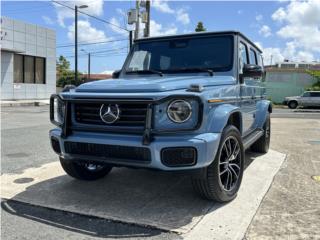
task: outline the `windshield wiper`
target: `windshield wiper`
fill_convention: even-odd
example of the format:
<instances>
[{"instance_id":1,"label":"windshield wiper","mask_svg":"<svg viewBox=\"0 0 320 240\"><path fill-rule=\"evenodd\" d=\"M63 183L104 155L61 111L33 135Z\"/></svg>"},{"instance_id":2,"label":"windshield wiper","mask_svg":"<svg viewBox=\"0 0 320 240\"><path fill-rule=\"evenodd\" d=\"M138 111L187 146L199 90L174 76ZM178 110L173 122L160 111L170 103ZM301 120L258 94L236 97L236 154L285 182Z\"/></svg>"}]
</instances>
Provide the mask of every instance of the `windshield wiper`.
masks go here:
<instances>
[{"instance_id":1,"label":"windshield wiper","mask_svg":"<svg viewBox=\"0 0 320 240\"><path fill-rule=\"evenodd\" d=\"M205 72L209 73L210 76L213 76L214 74L213 70L208 68L178 68L174 69L168 69L168 72Z\"/></svg>"},{"instance_id":2,"label":"windshield wiper","mask_svg":"<svg viewBox=\"0 0 320 240\"><path fill-rule=\"evenodd\" d=\"M126 74L157 74L161 76L163 76L163 73L160 71L149 69L145 70L141 70L131 71L126 71Z\"/></svg>"}]
</instances>

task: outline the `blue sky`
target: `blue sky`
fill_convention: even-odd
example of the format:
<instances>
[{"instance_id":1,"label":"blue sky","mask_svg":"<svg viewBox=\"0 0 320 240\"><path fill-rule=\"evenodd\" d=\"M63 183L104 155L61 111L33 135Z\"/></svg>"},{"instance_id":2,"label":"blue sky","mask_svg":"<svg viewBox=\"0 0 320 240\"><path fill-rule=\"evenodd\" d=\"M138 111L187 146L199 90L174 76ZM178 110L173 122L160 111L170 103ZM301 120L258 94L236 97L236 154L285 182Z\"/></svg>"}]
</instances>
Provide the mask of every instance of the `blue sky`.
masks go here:
<instances>
[{"instance_id":1,"label":"blue sky","mask_svg":"<svg viewBox=\"0 0 320 240\"><path fill-rule=\"evenodd\" d=\"M286 59L300 61L320 60L320 0L307 0L305 1L249 1L245 2L237 1L153 1L151 12L151 35L157 35L193 32L198 21L202 21L208 31L229 30L239 30L259 45L264 51L265 64L270 64L272 55L272 63ZM91 72L96 73L117 69L121 67L127 52L128 42L128 36L126 32L107 24L79 14L79 42L84 45L78 47L84 51L79 51L79 70L85 72L87 68L87 57L84 52L92 52ZM74 43L73 38L74 14L72 10L54 4L48 1L2 1L2 15L47 27L56 30L57 38L57 56L62 55L67 56L73 67L73 46L63 47ZM90 7L82 11L106 20L122 27L132 27L125 25L125 12L136 5L134 1L113 1L90 0L86 1L77 1L77 5L86 4ZM69 6L74 7L74 1L62 2ZM101 41L108 43L100 44L87 44Z\"/></svg>"}]
</instances>

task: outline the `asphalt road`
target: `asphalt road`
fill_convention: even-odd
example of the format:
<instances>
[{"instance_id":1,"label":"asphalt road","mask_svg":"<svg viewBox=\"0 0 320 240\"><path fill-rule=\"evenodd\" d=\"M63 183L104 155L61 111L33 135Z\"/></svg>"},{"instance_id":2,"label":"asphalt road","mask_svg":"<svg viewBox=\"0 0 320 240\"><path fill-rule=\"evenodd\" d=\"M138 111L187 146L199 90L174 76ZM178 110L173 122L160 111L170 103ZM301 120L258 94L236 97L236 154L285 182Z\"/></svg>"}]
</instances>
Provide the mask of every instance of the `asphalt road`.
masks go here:
<instances>
[{"instance_id":1,"label":"asphalt road","mask_svg":"<svg viewBox=\"0 0 320 240\"><path fill-rule=\"evenodd\" d=\"M132 239L144 239L152 236L152 239L178 239L179 237L175 234L153 229L131 225L111 222L103 219L86 217L76 214L72 214L29 205L17 202L1 200L1 238L9 240L12 239L78 239L98 239L102 238L115 239L121 238ZM59 160L51 148L48 136L48 132L53 126L49 120L49 106L41 106L39 107L5 107L1 109L1 174L6 173L21 173L26 169L33 167L39 167L43 164Z\"/></svg>"},{"instance_id":2,"label":"asphalt road","mask_svg":"<svg viewBox=\"0 0 320 240\"><path fill-rule=\"evenodd\" d=\"M272 118L294 118L313 119L320 119L320 109L297 109L279 108L275 108L277 107L273 108Z\"/></svg>"},{"instance_id":3,"label":"asphalt road","mask_svg":"<svg viewBox=\"0 0 320 240\"><path fill-rule=\"evenodd\" d=\"M157 239L179 239L179 235L153 229L133 225L116 223L101 219L85 217L80 215L67 213L10 201L2 200L1 205L1 233L2 239L93 239L109 238L144 239L148 238ZM51 149L48 138L48 131L52 126L49 121L48 105L39 107L22 107L2 108L1 113L1 144L2 154L1 169L2 173L20 173L31 167L37 167L50 162L57 161L57 157ZM298 195L303 193L303 185L295 183L299 178L291 178L291 172L283 172L276 180L276 188L272 187L253 222L248 232L247 238L254 239L260 235L270 239L274 238L273 232L277 233L277 238L284 238L285 233L275 226L271 228L261 227L267 225L262 221L267 218L269 224L285 214L282 209L284 205L290 212L301 206L297 203L290 208L286 205L286 196L296 198L287 192L293 187L297 186L293 192ZM310 163L308 158L304 159L299 152L299 148L294 149L290 148L290 131L294 131L294 123L286 130L281 130L286 123L281 123L282 128L277 128L277 137L273 137L271 147L281 152L289 153L294 152L293 162L302 168L306 167L302 174L298 174L300 169L295 167L287 168L283 171L293 171L300 176L307 173L308 179L301 182L308 185L308 197L301 198L301 202L311 207L305 209L305 215L311 220L318 220L313 216L319 213L311 210L320 198L313 191L315 187L307 181L311 179L309 175L319 173L319 157L309 154L315 160ZM274 109L273 118L296 118L300 118L299 126L306 129L311 119L320 119L320 112L297 112L287 109ZM299 216L290 215L290 219L283 220L279 223L291 224L289 220ZM317 230L312 228L311 234L318 234ZM312 135L312 124L307 134ZM303 119L307 119L307 126L303 125ZM283 184L290 178L289 185ZM308 149L304 149L304 154L308 154ZM312 145L312 149L316 149L317 145ZM297 219L293 224L300 224ZM303 217L309 225L310 221ZM277 199L279 205L272 199ZM307 231L307 225L303 230ZM306 147L310 146L305 142ZM308 234L299 236L309 236Z\"/></svg>"}]
</instances>

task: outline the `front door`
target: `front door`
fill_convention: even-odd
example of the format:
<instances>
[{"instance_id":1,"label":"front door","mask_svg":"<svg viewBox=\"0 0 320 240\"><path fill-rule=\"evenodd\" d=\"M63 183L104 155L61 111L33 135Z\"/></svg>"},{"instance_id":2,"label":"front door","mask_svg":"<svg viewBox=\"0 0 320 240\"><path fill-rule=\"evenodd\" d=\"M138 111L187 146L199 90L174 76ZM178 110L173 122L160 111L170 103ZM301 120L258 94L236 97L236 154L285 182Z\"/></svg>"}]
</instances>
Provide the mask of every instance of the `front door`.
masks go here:
<instances>
[{"instance_id":1,"label":"front door","mask_svg":"<svg viewBox=\"0 0 320 240\"><path fill-rule=\"evenodd\" d=\"M257 90L256 81L252 78L245 78L244 77L243 82L240 86L240 90L241 108L243 123L242 121L243 133L244 136L248 134L254 130L254 123L256 111L256 100ZM239 67L239 71L240 75L242 73L243 65L246 64L250 64L248 52L248 47L244 42L240 42L239 45L239 63L240 61Z\"/></svg>"}]
</instances>

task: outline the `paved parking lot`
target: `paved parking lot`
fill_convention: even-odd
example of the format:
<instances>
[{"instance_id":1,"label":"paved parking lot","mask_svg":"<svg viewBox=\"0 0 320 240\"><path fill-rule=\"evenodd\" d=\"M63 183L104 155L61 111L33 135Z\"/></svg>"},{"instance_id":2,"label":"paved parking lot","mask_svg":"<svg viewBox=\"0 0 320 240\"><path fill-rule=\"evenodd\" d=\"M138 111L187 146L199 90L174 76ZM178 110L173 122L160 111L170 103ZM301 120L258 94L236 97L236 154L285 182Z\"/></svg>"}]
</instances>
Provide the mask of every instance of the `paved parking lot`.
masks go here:
<instances>
[{"instance_id":1,"label":"paved parking lot","mask_svg":"<svg viewBox=\"0 0 320 240\"><path fill-rule=\"evenodd\" d=\"M320 163L319 152L320 128L319 113L305 113L302 119L290 111L280 110L272 121L272 137L271 148L280 152L287 154L287 158L280 171L276 176L273 184L261 204L246 234L246 239L320 239L320 226L317 218L320 214L318 206L320 205L320 184L311 179L311 175L320 175ZM49 209L18 202L2 200L2 227L1 231L3 239L85 239L108 238L144 239L149 237L153 239L180 239L181 235L174 233L141 226L124 224L110 221L104 219ZM40 167L55 162L57 158L50 148L47 135L51 125L48 120L48 106L30 107L3 108L1 116L2 120L2 174L18 175L33 167ZM159 188L163 185L159 182L154 188ZM23 182L29 179L22 179Z\"/></svg>"}]
</instances>

